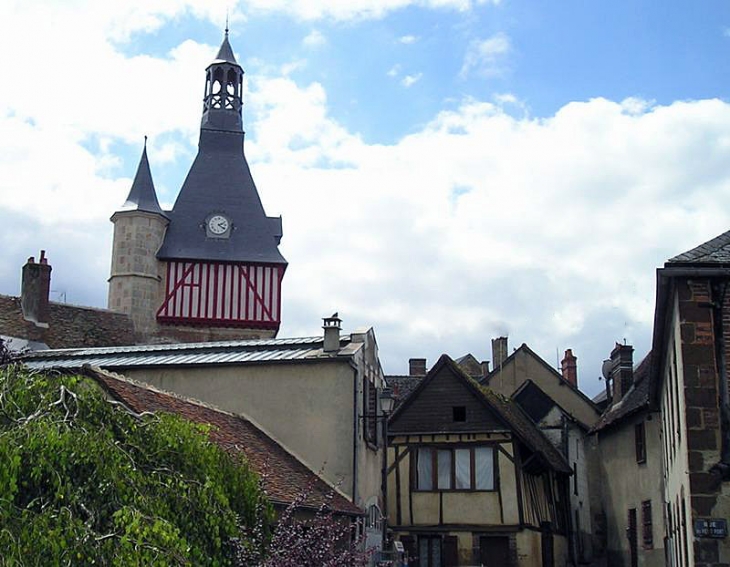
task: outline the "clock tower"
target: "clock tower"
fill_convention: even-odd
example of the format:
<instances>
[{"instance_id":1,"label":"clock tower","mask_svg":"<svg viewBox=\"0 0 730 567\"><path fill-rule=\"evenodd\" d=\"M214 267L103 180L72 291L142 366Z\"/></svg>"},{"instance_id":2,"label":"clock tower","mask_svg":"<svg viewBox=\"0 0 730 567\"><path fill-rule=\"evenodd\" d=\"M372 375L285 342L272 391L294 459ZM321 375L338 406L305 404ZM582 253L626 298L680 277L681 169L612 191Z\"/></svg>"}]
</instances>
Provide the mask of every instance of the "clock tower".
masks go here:
<instances>
[{"instance_id":1,"label":"clock tower","mask_svg":"<svg viewBox=\"0 0 730 567\"><path fill-rule=\"evenodd\" d=\"M166 212L159 208L147 162L146 147L125 208L111 217L115 227L110 284L109 308L129 313L144 340L221 340L239 338L275 337L280 325L282 279L287 265L278 248L282 233L281 217L266 217L244 153L244 133L242 127L242 92L244 71L234 57L227 32L216 57L206 70L204 97L198 152L172 209ZM143 225L151 219L162 229L129 236L121 224L130 224L128 217ZM147 256L153 266L145 266L141 272L120 266L138 265ZM135 295L155 298L145 302L134 301ZM131 239L137 241L135 246L124 245ZM141 174L145 182L137 182Z\"/></svg>"}]
</instances>

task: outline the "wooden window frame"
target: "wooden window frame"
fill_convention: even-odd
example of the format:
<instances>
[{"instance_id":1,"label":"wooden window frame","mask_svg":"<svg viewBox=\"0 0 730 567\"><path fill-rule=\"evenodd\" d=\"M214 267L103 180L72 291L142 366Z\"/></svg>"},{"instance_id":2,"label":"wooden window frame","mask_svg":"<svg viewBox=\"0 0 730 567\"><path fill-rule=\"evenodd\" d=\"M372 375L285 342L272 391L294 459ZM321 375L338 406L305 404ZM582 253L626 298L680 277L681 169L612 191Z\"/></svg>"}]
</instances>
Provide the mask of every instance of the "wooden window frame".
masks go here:
<instances>
[{"instance_id":1,"label":"wooden window frame","mask_svg":"<svg viewBox=\"0 0 730 567\"><path fill-rule=\"evenodd\" d=\"M434 492L495 492L499 490L498 464L498 447L493 444L456 444L452 445L436 444L415 446L413 453L414 457L411 461L411 481L412 491L425 493ZM480 448L489 448L492 452L492 489L476 488L476 451ZM470 488L456 488L456 450L463 450L468 449L470 453ZM418 483L418 459L419 449L430 449L431 467L431 488L421 488ZM451 459L450 483L448 488L438 488L438 451L446 451L450 451Z\"/></svg>"}]
</instances>

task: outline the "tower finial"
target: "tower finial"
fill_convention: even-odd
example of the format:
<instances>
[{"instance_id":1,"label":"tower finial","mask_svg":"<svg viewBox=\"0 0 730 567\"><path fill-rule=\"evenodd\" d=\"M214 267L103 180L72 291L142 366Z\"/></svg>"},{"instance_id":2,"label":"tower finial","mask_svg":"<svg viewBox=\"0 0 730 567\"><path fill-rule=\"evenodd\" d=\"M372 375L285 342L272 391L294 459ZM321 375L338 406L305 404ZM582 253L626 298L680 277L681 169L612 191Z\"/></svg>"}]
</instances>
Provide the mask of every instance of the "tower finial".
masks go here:
<instances>
[{"instance_id":1,"label":"tower finial","mask_svg":"<svg viewBox=\"0 0 730 567\"><path fill-rule=\"evenodd\" d=\"M146 150L147 141L148 137L145 133L144 138L144 147Z\"/></svg>"},{"instance_id":2,"label":"tower finial","mask_svg":"<svg viewBox=\"0 0 730 567\"><path fill-rule=\"evenodd\" d=\"M227 8L226 17L225 36L228 37L229 31L229 13Z\"/></svg>"}]
</instances>

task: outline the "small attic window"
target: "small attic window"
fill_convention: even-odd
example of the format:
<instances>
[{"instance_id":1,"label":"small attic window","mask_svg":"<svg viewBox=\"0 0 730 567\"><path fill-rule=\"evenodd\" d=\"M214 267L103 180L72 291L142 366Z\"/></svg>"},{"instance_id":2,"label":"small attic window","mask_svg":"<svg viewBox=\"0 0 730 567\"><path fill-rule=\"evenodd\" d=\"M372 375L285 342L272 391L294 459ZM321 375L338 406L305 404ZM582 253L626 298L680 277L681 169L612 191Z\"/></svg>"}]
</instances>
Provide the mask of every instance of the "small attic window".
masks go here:
<instances>
[{"instance_id":1,"label":"small attic window","mask_svg":"<svg viewBox=\"0 0 730 567\"><path fill-rule=\"evenodd\" d=\"M453 422L466 422L466 406L453 406L452 408Z\"/></svg>"}]
</instances>

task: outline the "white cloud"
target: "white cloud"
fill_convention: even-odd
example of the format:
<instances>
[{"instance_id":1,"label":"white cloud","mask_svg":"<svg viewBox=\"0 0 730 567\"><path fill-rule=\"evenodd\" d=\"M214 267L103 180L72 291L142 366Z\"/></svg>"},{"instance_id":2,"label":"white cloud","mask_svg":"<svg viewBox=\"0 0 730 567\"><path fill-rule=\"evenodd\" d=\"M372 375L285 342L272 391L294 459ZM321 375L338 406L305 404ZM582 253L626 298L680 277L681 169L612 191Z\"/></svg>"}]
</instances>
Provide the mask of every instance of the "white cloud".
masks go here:
<instances>
[{"instance_id":1,"label":"white cloud","mask_svg":"<svg viewBox=\"0 0 730 567\"><path fill-rule=\"evenodd\" d=\"M303 44L307 47L311 48L318 47L325 45L327 41L326 37L320 31L316 30L312 30L303 40Z\"/></svg>"},{"instance_id":2,"label":"white cloud","mask_svg":"<svg viewBox=\"0 0 730 567\"><path fill-rule=\"evenodd\" d=\"M502 65L502 61L506 55L510 53L512 48L510 38L505 34L500 32L486 39L482 40L476 39L471 41L467 49L462 67L460 73L463 78L474 72L489 76L500 74L504 69Z\"/></svg>"},{"instance_id":3,"label":"white cloud","mask_svg":"<svg viewBox=\"0 0 730 567\"><path fill-rule=\"evenodd\" d=\"M501 0L310 0L305 2L298 0L246 0L243 4L243 10L254 10L264 12L281 12L307 21L323 19L343 20L362 19L374 19L381 18L391 12L411 6L465 11L472 9L476 5L492 4L497 6Z\"/></svg>"},{"instance_id":4,"label":"white cloud","mask_svg":"<svg viewBox=\"0 0 730 567\"><path fill-rule=\"evenodd\" d=\"M496 95L491 102L466 98L394 144L369 144L332 118L323 84L299 84L272 65L264 75L249 77L246 152L268 214L284 216L282 251L290 263L284 282L283 335L319 333L320 317L338 309L348 328L374 324L387 372L404 372L408 357L471 353L489 360L489 339L508 330L515 346L524 341L550 362L557 347L575 349L582 376L593 378L615 340L634 342L639 356L648 347L654 302L654 269L666 259L730 228L730 213L719 204L730 201L730 173L726 165L730 142L730 104L715 99L662 105L635 99L616 101L598 99L568 103L547 119L507 113L522 102L512 94ZM16 293L20 267L28 256L45 247L53 265L53 287L77 303L104 306L111 234L110 215L124 201L135 167L119 171L118 141L141 144L143 134L150 134L149 153L154 175L163 162L188 167L198 128L202 71L217 48L187 41L162 58L125 56L92 25L82 39L67 33L75 15L54 4L53 26L26 11L0 38L0 72L14 80L0 83L0 240L4 243L0 274L0 293ZM38 89L17 86L38 84L30 66L17 65L20 45L27 60L43 61L48 72ZM507 45L483 48L468 72L476 72L490 53L497 60L510 51ZM41 36L56 49L19 41L37 18ZM171 5L167 18L205 3L181 3ZM157 21L125 17L130 26L156 26ZM161 98L159 86L174 84L174 96ZM90 5L92 23L105 21Z\"/></svg>"},{"instance_id":5,"label":"white cloud","mask_svg":"<svg viewBox=\"0 0 730 567\"><path fill-rule=\"evenodd\" d=\"M413 35L404 35L406 36L401 36L398 41L403 44L408 45L412 44L418 41L418 37Z\"/></svg>"},{"instance_id":6,"label":"white cloud","mask_svg":"<svg viewBox=\"0 0 730 567\"><path fill-rule=\"evenodd\" d=\"M404 87L409 88L417 82L422 78L422 73L418 73L411 75L406 75L401 81L401 83Z\"/></svg>"},{"instance_id":7,"label":"white cloud","mask_svg":"<svg viewBox=\"0 0 730 567\"><path fill-rule=\"evenodd\" d=\"M398 63L388 70L387 75L390 77L396 77L400 74L401 67Z\"/></svg>"}]
</instances>

